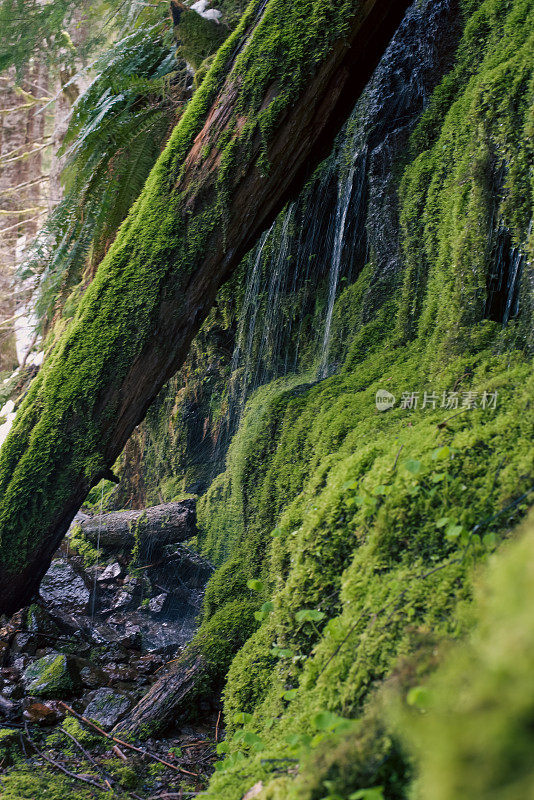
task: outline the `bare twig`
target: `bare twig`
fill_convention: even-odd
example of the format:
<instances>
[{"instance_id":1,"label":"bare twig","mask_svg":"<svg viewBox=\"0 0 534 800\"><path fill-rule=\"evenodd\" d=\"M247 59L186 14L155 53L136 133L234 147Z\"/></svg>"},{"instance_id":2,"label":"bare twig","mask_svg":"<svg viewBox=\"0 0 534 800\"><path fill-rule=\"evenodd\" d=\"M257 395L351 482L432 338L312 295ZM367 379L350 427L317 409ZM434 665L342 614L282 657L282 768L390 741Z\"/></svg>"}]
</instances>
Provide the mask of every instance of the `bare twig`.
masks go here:
<instances>
[{"instance_id":1,"label":"bare twig","mask_svg":"<svg viewBox=\"0 0 534 800\"><path fill-rule=\"evenodd\" d=\"M118 757L125 762L127 762L127 757L118 746L119 745L115 745L112 749L112 753L113 751L117 757Z\"/></svg>"},{"instance_id":2,"label":"bare twig","mask_svg":"<svg viewBox=\"0 0 534 800\"><path fill-rule=\"evenodd\" d=\"M402 444L397 453L396 456L392 470L392 472L395 472L398 462L400 455L404 447L404 444Z\"/></svg>"},{"instance_id":3,"label":"bare twig","mask_svg":"<svg viewBox=\"0 0 534 800\"><path fill-rule=\"evenodd\" d=\"M60 726L58 730L72 740L87 760L103 773L106 783L109 783L111 789L111 784L115 782L113 778L103 769L93 757L74 736L74 735L69 732Z\"/></svg>"},{"instance_id":4,"label":"bare twig","mask_svg":"<svg viewBox=\"0 0 534 800\"><path fill-rule=\"evenodd\" d=\"M27 725L26 726L26 736L29 742L40 758L41 758L54 767L61 771L69 777L94 786L102 791L110 791L110 787L93 780L93 779L77 774L69 770L61 764L39 750L29 733Z\"/></svg>"},{"instance_id":5,"label":"bare twig","mask_svg":"<svg viewBox=\"0 0 534 800\"><path fill-rule=\"evenodd\" d=\"M106 738L112 741L144 756L152 759L175 771L196 777L200 777L195 773L178 766L172 764L147 750L137 747L120 739L108 733L90 720L74 711L69 705L62 701L59 701L59 704L64 707L67 711L81 721L95 730Z\"/></svg>"},{"instance_id":6,"label":"bare twig","mask_svg":"<svg viewBox=\"0 0 534 800\"><path fill-rule=\"evenodd\" d=\"M215 730L215 741L217 744L218 740L218 733L220 720L221 718L222 710L220 710L218 715Z\"/></svg>"}]
</instances>

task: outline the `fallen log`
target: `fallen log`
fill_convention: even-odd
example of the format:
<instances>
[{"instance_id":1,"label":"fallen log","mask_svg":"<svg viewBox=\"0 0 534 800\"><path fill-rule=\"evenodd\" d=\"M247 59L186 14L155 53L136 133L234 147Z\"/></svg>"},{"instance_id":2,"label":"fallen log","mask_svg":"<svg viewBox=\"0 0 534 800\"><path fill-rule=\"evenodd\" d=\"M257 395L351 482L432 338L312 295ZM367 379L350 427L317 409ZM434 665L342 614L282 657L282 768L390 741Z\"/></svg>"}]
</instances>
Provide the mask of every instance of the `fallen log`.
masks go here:
<instances>
[{"instance_id":1,"label":"fallen log","mask_svg":"<svg viewBox=\"0 0 534 800\"><path fill-rule=\"evenodd\" d=\"M196 648L190 647L172 666L169 672L157 680L134 708L115 727L112 731L115 736L134 735L142 738L164 730L174 724L178 724L181 718L185 719L189 711L194 707L195 701L207 682L208 672L205 658Z\"/></svg>"},{"instance_id":2,"label":"fallen log","mask_svg":"<svg viewBox=\"0 0 534 800\"><path fill-rule=\"evenodd\" d=\"M31 600L73 518L91 487L107 475L135 427L142 421L159 390L184 362L192 340L213 305L217 291L328 151L364 87L410 2L405 0L252 0L237 28L218 52L211 68L170 137L143 190L98 269L65 333L49 354L21 404L11 430L0 452L0 613L11 614Z\"/></svg>"},{"instance_id":3,"label":"fallen log","mask_svg":"<svg viewBox=\"0 0 534 800\"><path fill-rule=\"evenodd\" d=\"M84 520L80 525L81 532L90 542L112 551L132 551L136 544L141 557L165 545L181 543L195 536L198 532L196 524L196 501L188 499L184 501L159 505L142 510L128 510L97 515Z\"/></svg>"}]
</instances>

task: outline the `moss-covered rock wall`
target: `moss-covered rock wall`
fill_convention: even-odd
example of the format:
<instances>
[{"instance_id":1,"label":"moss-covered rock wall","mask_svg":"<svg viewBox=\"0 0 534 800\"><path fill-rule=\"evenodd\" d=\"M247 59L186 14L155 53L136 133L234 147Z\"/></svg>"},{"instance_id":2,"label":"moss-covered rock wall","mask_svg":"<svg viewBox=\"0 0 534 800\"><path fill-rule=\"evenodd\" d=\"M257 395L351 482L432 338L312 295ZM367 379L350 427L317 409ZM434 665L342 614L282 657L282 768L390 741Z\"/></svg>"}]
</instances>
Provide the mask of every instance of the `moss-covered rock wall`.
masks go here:
<instances>
[{"instance_id":1,"label":"moss-covered rock wall","mask_svg":"<svg viewBox=\"0 0 534 800\"><path fill-rule=\"evenodd\" d=\"M261 780L261 798L381 797L404 797L414 790L431 799L438 762L463 775L455 745L447 749L447 729L441 709L429 725L437 755L425 759L422 780L412 784L417 770L404 723L395 728L380 705L383 683L390 679L415 712L426 703L425 677L439 661L435 646L449 639L465 637L473 627L473 577L488 558L500 560L500 543L511 535L532 499L534 480L531 338L532 188L533 9L531 1L462 3L463 31L452 67L433 94L421 120L393 164L400 226L399 265L388 272L375 256L336 300L334 337L342 365L337 374L318 382L314 370L279 379L256 392L228 452L227 468L200 501L203 550L221 565L207 589L204 621L197 640L211 657L214 677L223 680L228 741L209 796L236 799ZM486 755L476 750L481 774L487 759L507 760L505 732L492 738ZM471 795L453 778L440 784L443 797L479 796L470 777ZM518 739L517 743L521 791L534 784ZM380 413L374 400L381 389L397 398L393 409ZM505 704L495 698L495 726L504 726ZM377 281L384 277L389 287L370 308ZM501 797L516 797L505 768ZM521 660L508 678L522 680Z\"/></svg>"}]
</instances>

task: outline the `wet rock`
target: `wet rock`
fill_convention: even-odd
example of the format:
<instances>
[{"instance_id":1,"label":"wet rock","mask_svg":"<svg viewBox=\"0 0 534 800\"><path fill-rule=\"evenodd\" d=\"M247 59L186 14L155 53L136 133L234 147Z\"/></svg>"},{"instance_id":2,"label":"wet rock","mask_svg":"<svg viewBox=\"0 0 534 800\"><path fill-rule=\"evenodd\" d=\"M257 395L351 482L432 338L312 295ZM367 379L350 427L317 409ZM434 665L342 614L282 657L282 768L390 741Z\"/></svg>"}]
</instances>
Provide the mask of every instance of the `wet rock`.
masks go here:
<instances>
[{"instance_id":1,"label":"wet rock","mask_svg":"<svg viewBox=\"0 0 534 800\"><path fill-rule=\"evenodd\" d=\"M38 643L37 637L32 632L22 631L15 635L11 647L11 651L16 654L25 653L29 655L35 655L37 649Z\"/></svg>"},{"instance_id":2,"label":"wet rock","mask_svg":"<svg viewBox=\"0 0 534 800\"><path fill-rule=\"evenodd\" d=\"M0 665L2 665L6 662L9 652L9 645L8 643L4 641L0 641Z\"/></svg>"},{"instance_id":3,"label":"wet rock","mask_svg":"<svg viewBox=\"0 0 534 800\"><path fill-rule=\"evenodd\" d=\"M121 566L117 561L107 566L99 576L98 575L97 582L103 582L115 580L121 576L122 570Z\"/></svg>"},{"instance_id":4,"label":"wet rock","mask_svg":"<svg viewBox=\"0 0 534 800\"><path fill-rule=\"evenodd\" d=\"M136 682L138 678L138 674L135 668L126 664L118 664L111 661L106 667L106 674L109 680L113 684L119 683L128 684L132 684Z\"/></svg>"},{"instance_id":5,"label":"wet rock","mask_svg":"<svg viewBox=\"0 0 534 800\"><path fill-rule=\"evenodd\" d=\"M20 715L21 707L20 703L15 702L0 694L0 714L4 717L9 720L17 719Z\"/></svg>"},{"instance_id":6,"label":"wet rock","mask_svg":"<svg viewBox=\"0 0 534 800\"><path fill-rule=\"evenodd\" d=\"M133 603L132 596L129 592L125 591L119 591L115 596L112 603L112 610L123 610L132 607Z\"/></svg>"},{"instance_id":7,"label":"wet rock","mask_svg":"<svg viewBox=\"0 0 534 800\"><path fill-rule=\"evenodd\" d=\"M8 684L3 688L1 693L3 697L11 701L16 701L22 699L24 695L24 688L22 682Z\"/></svg>"},{"instance_id":8,"label":"wet rock","mask_svg":"<svg viewBox=\"0 0 534 800\"><path fill-rule=\"evenodd\" d=\"M108 680L106 673L100 668L92 664L87 664L80 669L80 679L84 687L91 689L94 689L98 687L107 686Z\"/></svg>"},{"instance_id":9,"label":"wet rock","mask_svg":"<svg viewBox=\"0 0 534 800\"><path fill-rule=\"evenodd\" d=\"M132 623L126 623L120 642L125 647L136 649L141 649L142 643L142 634L141 629L139 626Z\"/></svg>"},{"instance_id":10,"label":"wet rock","mask_svg":"<svg viewBox=\"0 0 534 800\"><path fill-rule=\"evenodd\" d=\"M15 671L15 673L20 675L24 670L29 661L29 657L23 654L22 654L12 660L12 666Z\"/></svg>"},{"instance_id":11,"label":"wet rock","mask_svg":"<svg viewBox=\"0 0 534 800\"><path fill-rule=\"evenodd\" d=\"M157 614L162 612L168 597L168 593L161 593L150 600L148 604L148 608L151 613Z\"/></svg>"},{"instance_id":12,"label":"wet rock","mask_svg":"<svg viewBox=\"0 0 534 800\"><path fill-rule=\"evenodd\" d=\"M28 609L27 618L27 627L28 631L35 634L39 634L44 637L49 637L50 640L55 640L61 636L61 632L47 610L39 605L34 604Z\"/></svg>"},{"instance_id":13,"label":"wet rock","mask_svg":"<svg viewBox=\"0 0 534 800\"><path fill-rule=\"evenodd\" d=\"M48 607L66 612L82 614L88 612L90 593L83 580L75 571L69 562L63 559L54 560L40 585L40 594L43 600Z\"/></svg>"},{"instance_id":14,"label":"wet rock","mask_svg":"<svg viewBox=\"0 0 534 800\"><path fill-rule=\"evenodd\" d=\"M110 689L102 688L91 694L91 699L84 712L84 715L98 724L105 730L109 730L129 711L132 706L131 700L125 695Z\"/></svg>"},{"instance_id":15,"label":"wet rock","mask_svg":"<svg viewBox=\"0 0 534 800\"><path fill-rule=\"evenodd\" d=\"M73 694L80 685L80 678L78 669L75 659L64 654L53 653L34 662L25 670L23 678L27 692L38 697L67 697Z\"/></svg>"},{"instance_id":16,"label":"wet rock","mask_svg":"<svg viewBox=\"0 0 534 800\"><path fill-rule=\"evenodd\" d=\"M153 654L148 654L141 657L132 664L140 675L150 675L166 662L161 656Z\"/></svg>"},{"instance_id":17,"label":"wet rock","mask_svg":"<svg viewBox=\"0 0 534 800\"><path fill-rule=\"evenodd\" d=\"M32 702L23 712L24 719L31 723L45 726L54 724L60 721L66 715L60 709L57 703L52 702L48 703Z\"/></svg>"}]
</instances>

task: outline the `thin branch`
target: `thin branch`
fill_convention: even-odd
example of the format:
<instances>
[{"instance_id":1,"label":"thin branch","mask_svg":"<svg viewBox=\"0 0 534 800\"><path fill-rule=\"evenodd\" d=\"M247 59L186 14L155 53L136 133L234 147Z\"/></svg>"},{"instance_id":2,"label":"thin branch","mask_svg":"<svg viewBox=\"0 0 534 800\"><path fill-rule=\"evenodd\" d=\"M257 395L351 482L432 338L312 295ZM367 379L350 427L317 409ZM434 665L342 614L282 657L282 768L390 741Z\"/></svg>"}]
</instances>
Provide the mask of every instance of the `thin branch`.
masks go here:
<instances>
[{"instance_id":1,"label":"thin branch","mask_svg":"<svg viewBox=\"0 0 534 800\"><path fill-rule=\"evenodd\" d=\"M102 791L110 791L109 787L105 785L84 776L74 773L39 750L29 733L28 729L26 724L26 736L29 742L40 758L44 759L47 762L67 775L67 776L91 785Z\"/></svg>"},{"instance_id":2,"label":"thin branch","mask_svg":"<svg viewBox=\"0 0 534 800\"><path fill-rule=\"evenodd\" d=\"M47 206L32 207L24 209L18 209L8 210L0 209L0 216L15 216L19 215L45 211Z\"/></svg>"},{"instance_id":3,"label":"thin branch","mask_svg":"<svg viewBox=\"0 0 534 800\"><path fill-rule=\"evenodd\" d=\"M33 155L38 153L43 150L52 146L52 142L50 141L23 153L6 159L0 157L0 166L5 167L6 164L10 164L16 162L29 159Z\"/></svg>"},{"instance_id":4,"label":"thin branch","mask_svg":"<svg viewBox=\"0 0 534 800\"><path fill-rule=\"evenodd\" d=\"M69 705L62 701L58 703L65 708L70 713L78 719L91 727L106 738L112 741L151 759L155 760L173 770L196 777L200 777L197 774L178 766L172 764L147 750L132 745L108 733L94 723L90 720L74 711Z\"/></svg>"},{"instance_id":5,"label":"thin branch","mask_svg":"<svg viewBox=\"0 0 534 800\"><path fill-rule=\"evenodd\" d=\"M48 175L44 175L36 178L6 189L0 190L0 196L4 195L8 195L16 192L22 189L31 187L48 180L49 176Z\"/></svg>"},{"instance_id":6,"label":"thin branch","mask_svg":"<svg viewBox=\"0 0 534 800\"><path fill-rule=\"evenodd\" d=\"M2 229L0 229L0 236L10 231L18 228L23 225L25 225L40 219L40 215L26 219Z\"/></svg>"}]
</instances>

